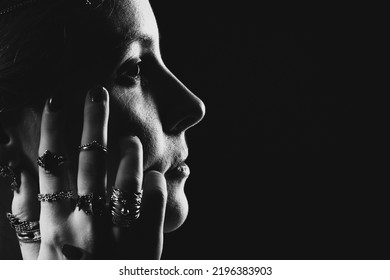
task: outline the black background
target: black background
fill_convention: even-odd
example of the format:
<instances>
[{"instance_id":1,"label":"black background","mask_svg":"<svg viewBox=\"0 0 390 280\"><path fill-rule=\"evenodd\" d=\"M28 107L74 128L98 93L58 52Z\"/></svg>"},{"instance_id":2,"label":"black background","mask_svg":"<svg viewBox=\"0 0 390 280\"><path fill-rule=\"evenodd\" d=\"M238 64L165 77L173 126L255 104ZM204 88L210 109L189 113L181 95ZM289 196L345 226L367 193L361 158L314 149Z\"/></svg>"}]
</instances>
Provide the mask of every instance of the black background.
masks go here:
<instances>
[{"instance_id":1,"label":"black background","mask_svg":"<svg viewBox=\"0 0 390 280\"><path fill-rule=\"evenodd\" d=\"M384 185L376 180L382 170L374 168L373 147L368 144L369 137L362 127L361 115L368 114L367 106L361 108L356 101L363 90L363 84L357 74L363 58L361 50L363 38L340 24L330 25L335 20L330 14L323 29L306 22L305 28L300 27L293 31L289 30L291 17L267 15L267 10L246 6L242 3L229 4L203 1L182 1L181 5L176 2L152 1L162 36L161 41L162 54L167 65L185 84L205 102L207 111L204 121L188 131L190 150L189 163L192 173L185 187L190 205L190 213L185 224L175 232L166 235L163 258L168 259L387 259L389 246L386 214L388 210L382 192ZM293 17L300 17L291 10Z\"/></svg>"},{"instance_id":2,"label":"black background","mask_svg":"<svg viewBox=\"0 0 390 280\"><path fill-rule=\"evenodd\" d=\"M379 100L374 100L374 106L368 104L374 88L368 80L367 72L373 71L376 67L367 67L361 73L368 60L375 60L374 52L369 47L376 44L353 19L347 17L353 12L341 12L341 17L327 11L320 14L324 7L299 10L288 9L282 14L282 7L247 6L245 1L230 3L226 1L169 1L151 0L160 27L162 55L166 64L185 84L205 102L207 110L204 120L187 132L190 149L189 163L192 173L185 186L191 209L188 218L180 229L165 236L163 259L389 259L390 249L388 223L388 196L385 191L388 186L382 178L387 172L387 153L380 146L380 138L373 133L380 118L369 119L375 112L387 112L379 108ZM305 13L312 15L317 21L303 17ZM298 27L293 24L300 20L305 24ZM379 125L380 130L386 131L387 126Z\"/></svg>"}]
</instances>

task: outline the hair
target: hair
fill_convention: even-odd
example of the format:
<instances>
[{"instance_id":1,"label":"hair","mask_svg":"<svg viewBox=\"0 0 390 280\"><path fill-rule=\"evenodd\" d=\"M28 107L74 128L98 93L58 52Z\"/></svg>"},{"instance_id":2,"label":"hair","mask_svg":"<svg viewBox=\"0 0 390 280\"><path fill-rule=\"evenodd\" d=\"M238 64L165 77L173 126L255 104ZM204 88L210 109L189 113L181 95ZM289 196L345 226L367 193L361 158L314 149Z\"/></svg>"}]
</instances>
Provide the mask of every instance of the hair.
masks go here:
<instances>
[{"instance_id":1,"label":"hair","mask_svg":"<svg viewBox=\"0 0 390 280\"><path fill-rule=\"evenodd\" d=\"M95 51L103 51L104 44L96 49L99 44L98 39L105 30L101 20L111 13L116 2L112 0L108 1L99 0L98 4L91 0L92 5L86 4L85 0L39 0L33 3L21 7L0 16L0 112L6 112L22 106L28 105L37 108L41 107L53 90L60 90L61 85L65 82L65 77L79 77L78 73L84 71L90 73L84 77L96 77L97 73L91 73L91 69L97 69L96 64L105 62L97 61ZM14 0L4 1L14 4Z\"/></svg>"}]
</instances>

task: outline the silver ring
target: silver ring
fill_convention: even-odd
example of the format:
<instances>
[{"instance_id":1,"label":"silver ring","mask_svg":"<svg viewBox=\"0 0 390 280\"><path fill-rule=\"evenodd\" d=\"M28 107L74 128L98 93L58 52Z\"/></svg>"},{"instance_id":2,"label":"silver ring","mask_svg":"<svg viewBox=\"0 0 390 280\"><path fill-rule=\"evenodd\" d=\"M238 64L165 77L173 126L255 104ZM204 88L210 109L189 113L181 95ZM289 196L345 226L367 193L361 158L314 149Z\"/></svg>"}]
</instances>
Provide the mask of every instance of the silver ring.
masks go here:
<instances>
[{"instance_id":1,"label":"silver ring","mask_svg":"<svg viewBox=\"0 0 390 280\"><path fill-rule=\"evenodd\" d=\"M63 200L67 199L71 199L73 196L73 191L61 191L61 192L50 194L38 194L38 201L45 202L51 202Z\"/></svg>"},{"instance_id":2,"label":"silver ring","mask_svg":"<svg viewBox=\"0 0 390 280\"><path fill-rule=\"evenodd\" d=\"M111 208L112 220L113 224L118 226L127 228L131 226L131 224L139 218L140 214L140 209L142 197L142 192L136 193L132 193L124 192L118 189L113 189L113 192L111 196Z\"/></svg>"},{"instance_id":3,"label":"silver ring","mask_svg":"<svg viewBox=\"0 0 390 280\"><path fill-rule=\"evenodd\" d=\"M37 164L44 169L46 173L52 173L56 171L58 167L62 165L66 160L64 156L54 154L48 150L46 150L43 155L37 158Z\"/></svg>"},{"instance_id":4,"label":"silver ring","mask_svg":"<svg viewBox=\"0 0 390 280\"><path fill-rule=\"evenodd\" d=\"M39 221L20 221L17 217L10 213L7 213L7 217L11 225L11 227L15 230L17 237L20 242L26 243L39 242L41 239L41 237Z\"/></svg>"},{"instance_id":5,"label":"silver ring","mask_svg":"<svg viewBox=\"0 0 390 280\"><path fill-rule=\"evenodd\" d=\"M88 215L93 216L103 216L105 211L105 198L104 196L96 195L93 193L89 194L80 196L77 198L76 205L78 207L79 211L82 210Z\"/></svg>"},{"instance_id":6,"label":"silver ring","mask_svg":"<svg viewBox=\"0 0 390 280\"><path fill-rule=\"evenodd\" d=\"M105 153L108 152L108 148L105 146L101 144L94 140L94 141L91 142L80 146L78 147L79 151L99 150L105 152Z\"/></svg>"},{"instance_id":7,"label":"silver ring","mask_svg":"<svg viewBox=\"0 0 390 280\"><path fill-rule=\"evenodd\" d=\"M19 186L16 175L13 170L12 168L11 168L7 165L0 165L0 177L7 178L9 178L11 182L11 190L18 192Z\"/></svg>"}]
</instances>

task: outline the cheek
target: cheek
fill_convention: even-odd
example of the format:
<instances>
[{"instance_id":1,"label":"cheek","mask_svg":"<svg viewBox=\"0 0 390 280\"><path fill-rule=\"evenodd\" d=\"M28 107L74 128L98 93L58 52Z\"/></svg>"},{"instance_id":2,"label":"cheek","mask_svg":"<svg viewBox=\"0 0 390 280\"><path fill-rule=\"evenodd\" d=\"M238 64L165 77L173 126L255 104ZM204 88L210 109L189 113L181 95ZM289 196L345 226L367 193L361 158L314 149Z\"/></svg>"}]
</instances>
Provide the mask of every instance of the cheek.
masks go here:
<instances>
[{"instance_id":1,"label":"cheek","mask_svg":"<svg viewBox=\"0 0 390 280\"><path fill-rule=\"evenodd\" d=\"M144 167L146 169L156 164L159 159L163 158L165 147L165 139L156 104L149 94L140 90L136 90L132 91L117 87L111 88L110 101L110 108L109 139L110 144L115 148L120 138L130 135L135 135L139 137L143 146L144 156Z\"/></svg>"},{"instance_id":2,"label":"cheek","mask_svg":"<svg viewBox=\"0 0 390 280\"><path fill-rule=\"evenodd\" d=\"M146 92L132 92L114 88L111 91L109 135L110 149L114 151L109 164L110 168L109 177L110 186L115 183L116 170L121 157L117 144L120 137L132 134L139 137L143 146L144 156L144 170L151 169L163 172L169 166L173 155L174 145L163 131L162 126L157 109L157 105L151 97ZM167 182L168 194L168 199L165 218L164 231L169 232L175 230L183 224L188 214L188 203L184 191L184 181L180 183Z\"/></svg>"},{"instance_id":3,"label":"cheek","mask_svg":"<svg viewBox=\"0 0 390 280\"><path fill-rule=\"evenodd\" d=\"M26 169L37 176L38 172L38 167L36 163L36 160L38 156L38 150L40 139L40 134L41 114L36 113L31 110L27 110L27 112L23 112L23 118L25 121L21 123L20 129L18 129L17 141L21 148L21 152L18 164L20 164L22 169ZM38 179L38 177L35 178Z\"/></svg>"}]
</instances>

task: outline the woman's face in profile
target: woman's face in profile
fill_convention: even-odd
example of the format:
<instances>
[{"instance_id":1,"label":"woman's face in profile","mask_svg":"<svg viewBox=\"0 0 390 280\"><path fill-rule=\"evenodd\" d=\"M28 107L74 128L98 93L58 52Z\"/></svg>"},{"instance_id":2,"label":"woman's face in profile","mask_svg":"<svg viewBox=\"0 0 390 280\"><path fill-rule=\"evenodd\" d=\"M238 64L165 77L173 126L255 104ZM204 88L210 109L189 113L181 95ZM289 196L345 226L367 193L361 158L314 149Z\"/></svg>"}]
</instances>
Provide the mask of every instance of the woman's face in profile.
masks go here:
<instances>
[{"instance_id":1,"label":"woman's face in profile","mask_svg":"<svg viewBox=\"0 0 390 280\"><path fill-rule=\"evenodd\" d=\"M164 174L167 182L168 192L168 202L166 211L164 231L172 231L182 224L187 216L188 208L187 200L184 193L184 185L189 173L189 168L184 162L189 154L184 134L186 130L197 123L203 118L205 110L203 102L193 94L167 69L162 60L159 47L159 31L151 6L147 0L124 0L118 2L105 25L107 31L115 33L115 38L122 38L123 47L117 49L118 53L101 53L102 60L119 56L102 85L109 91L110 103L109 132L108 136L109 150L108 188L114 185L116 171L120 158L119 145L121 137L132 135L138 136L143 146L143 153L144 171L156 170ZM82 123L82 115L71 117L69 128L72 129L72 123ZM109 45L110 39L101 36L102 44ZM85 97L79 97L77 102L79 107ZM73 141L80 141L79 137Z\"/></svg>"},{"instance_id":2,"label":"woman's face in profile","mask_svg":"<svg viewBox=\"0 0 390 280\"><path fill-rule=\"evenodd\" d=\"M112 73L108 87L111 105L109 129L109 143L114 146L121 136L134 134L139 137L143 146L144 156L144 171L152 169L162 172L167 180L168 194L168 202L166 211L165 230L170 231L180 226L187 216L188 208L187 200L184 193L184 184L189 174L189 169L184 163L188 155L188 149L185 139L184 132L203 118L205 108L203 103L194 95L167 69L162 60L159 47L159 33L156 21L148 0L120 0L111 20L115 23L115 29L124 38L130 38L120 55L122 57ZM112 161L118 162L119 158Z\"/></svg>"}]
</instances>

